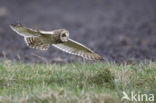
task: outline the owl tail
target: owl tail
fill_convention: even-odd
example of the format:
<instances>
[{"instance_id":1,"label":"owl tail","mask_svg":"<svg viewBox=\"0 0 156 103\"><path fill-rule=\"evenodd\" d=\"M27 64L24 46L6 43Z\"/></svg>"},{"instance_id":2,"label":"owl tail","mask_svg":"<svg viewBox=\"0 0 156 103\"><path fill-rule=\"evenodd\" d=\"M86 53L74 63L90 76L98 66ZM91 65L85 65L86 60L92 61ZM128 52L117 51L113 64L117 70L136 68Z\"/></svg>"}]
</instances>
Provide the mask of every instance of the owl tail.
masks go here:
<instances>
[{"instance_id":1,"label":"owl tail","mask_svg":"<svg viewBox=\"0 0 156 103\"><path fill-rule=\"evenodd\" d=\"M48 44L43 44L40 38L41 37L26 37L24 38L26 43L30 48L34 48L40 50L49 50L47 49L51 46Z\"/></svg>"}]
</instances>

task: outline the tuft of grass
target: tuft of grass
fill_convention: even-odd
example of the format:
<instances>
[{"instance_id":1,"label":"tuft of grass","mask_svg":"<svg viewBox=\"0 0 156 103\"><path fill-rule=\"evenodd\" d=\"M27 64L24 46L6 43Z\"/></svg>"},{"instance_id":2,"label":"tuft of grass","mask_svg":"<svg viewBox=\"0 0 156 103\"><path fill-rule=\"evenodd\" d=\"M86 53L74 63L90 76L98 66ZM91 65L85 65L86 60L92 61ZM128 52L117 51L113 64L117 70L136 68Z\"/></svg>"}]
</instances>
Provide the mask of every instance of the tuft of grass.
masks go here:
<instances>
[{"instance_id":1,"label":"tuft of grass","mask_svg":"<svg viewBox=\"0 0 156 103\"><path fill-rule=\"evenodd\" d=\"M124 91L130 95L130 92L133 91L141 93L147 93L147 94L151 93L156 95L156 62L151 62L141 63L129 65L121 64L120 65L113 63L94 63L90 64L86 63L80 63L58 64L27 64L6 60L0 63L0 103L123 103L127 103L130 101L121 101L122 91ZM141 103L146 103L145 101Z\"/></svg>"},{"instance_id":2,"label":"tuft of grass","mask_svg":"<svg viewBox=\"0 0 156 103\"><path fill-rule=\"evenodd\" d=\"M99 71L92 76L88 77L88 82L94 84L98 86L103 86L107 88L114 89L115 88L115 84L114 83L115 77L113 73L111 72L109 68L105 68L103 69L100 71Z\"/></svg>"}]
</instances>

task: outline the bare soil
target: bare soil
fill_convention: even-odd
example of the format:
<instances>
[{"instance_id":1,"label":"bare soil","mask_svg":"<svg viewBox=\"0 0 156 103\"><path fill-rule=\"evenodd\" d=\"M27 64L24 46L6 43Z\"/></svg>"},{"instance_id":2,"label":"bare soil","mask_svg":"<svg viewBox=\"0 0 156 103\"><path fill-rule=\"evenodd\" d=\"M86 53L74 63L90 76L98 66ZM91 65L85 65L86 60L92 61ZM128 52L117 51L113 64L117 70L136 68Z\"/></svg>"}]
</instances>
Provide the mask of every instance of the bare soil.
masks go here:
<instances>
[{"instance_id":1,"label":"bare soil","mask_svg":"<svg viewBox=\"0 0 156 103\"><path fill-rule=\"evenodd\" d=\"M32 49L26 46L24 42L22 37L18 35L9 28L9 24L16 23L20 23L28 27L36 29L50 30L64 28L70 31L70 37L75 40L81 43L86 45L94 51L98 53L109 61L122 62L132 62L149 60L156 61L156 0L0 0L0 59L7 58L13 60L20 60L26 62L40 62L47 61L51 62L74 61L78 61L82 59L65 53L53 47L52 47L47 51L40 51Z\"/></svg>"}]
</instances>

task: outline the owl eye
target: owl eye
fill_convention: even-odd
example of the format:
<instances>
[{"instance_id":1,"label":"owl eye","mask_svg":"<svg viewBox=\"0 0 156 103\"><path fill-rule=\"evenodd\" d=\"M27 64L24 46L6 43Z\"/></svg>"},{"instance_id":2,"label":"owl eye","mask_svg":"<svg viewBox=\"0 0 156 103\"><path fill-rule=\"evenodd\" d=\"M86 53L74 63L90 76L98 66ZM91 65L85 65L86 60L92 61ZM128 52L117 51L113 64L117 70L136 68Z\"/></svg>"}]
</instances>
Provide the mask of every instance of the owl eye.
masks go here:
<instances>
[{"instance_id":1,"label":"owl eye","mask_svg":"<svg viewBox=\"0 0 156 103\"><path fill-rule=\"evenodd\" d=\"M66 33L64 33L63 32L62 37L66 37Z\"/></svg>"}]
</instances>

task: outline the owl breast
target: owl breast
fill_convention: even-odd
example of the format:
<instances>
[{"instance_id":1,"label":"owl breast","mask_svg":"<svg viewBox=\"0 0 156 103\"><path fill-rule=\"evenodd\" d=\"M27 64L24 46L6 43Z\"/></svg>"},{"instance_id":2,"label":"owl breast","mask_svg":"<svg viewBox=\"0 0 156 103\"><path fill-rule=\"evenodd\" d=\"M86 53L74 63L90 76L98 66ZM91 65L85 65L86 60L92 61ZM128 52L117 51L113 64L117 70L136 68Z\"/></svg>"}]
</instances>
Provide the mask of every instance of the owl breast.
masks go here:
<instances>
[{"instance_id":1,"label":"owl breast","mask_svg":"<svg viewBox=\"0 0 156 103\"><path fill-rule=\"evenodd\" d=\"M55 35L45 35L42 37L42 41L47 44L56 44L63 43L62 40L61 40L59 35L53 34Z\"/></svg>"}]
</instances>

